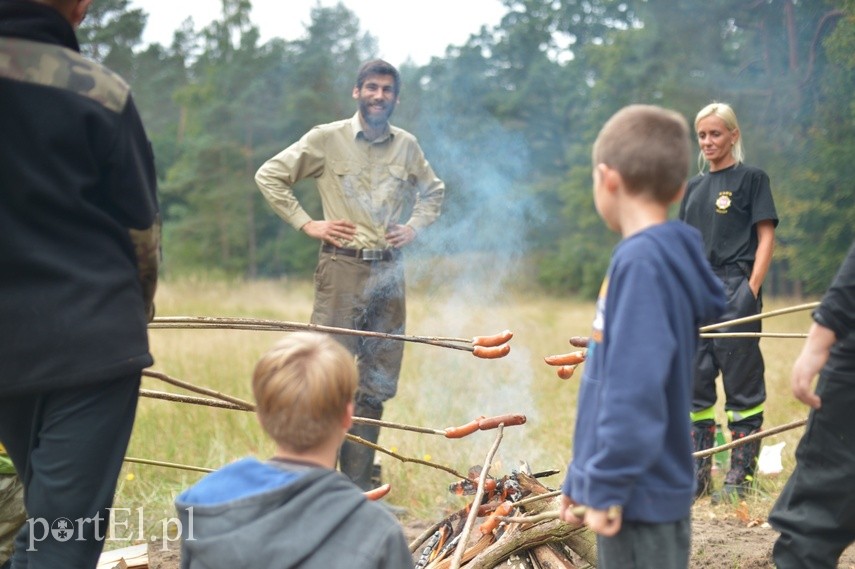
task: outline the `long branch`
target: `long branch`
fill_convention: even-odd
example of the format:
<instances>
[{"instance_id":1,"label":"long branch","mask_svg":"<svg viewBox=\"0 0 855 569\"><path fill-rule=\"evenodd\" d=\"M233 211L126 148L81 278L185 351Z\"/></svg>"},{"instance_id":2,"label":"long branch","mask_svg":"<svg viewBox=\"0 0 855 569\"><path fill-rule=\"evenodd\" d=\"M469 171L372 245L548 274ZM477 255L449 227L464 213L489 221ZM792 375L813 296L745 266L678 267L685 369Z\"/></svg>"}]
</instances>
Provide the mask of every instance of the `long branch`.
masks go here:
<instances>
[{"instance_id":1,"label":"long branch","mask_svg":"<svg viewBox=\"0 0 855 569\"><path fill-rule=\"evenodd\" d=\"M247 411L255 411L255 405L239 398L235 397L207 388L195 385L189 383L170 376L164 373L151 370L143 370L142 375L145 376L155 378L175 386L231 403L238 406Z\"/></svg>"},{"instance_id":2,"label":"long branch","mask_svg":"<svg viewBox=\"0 0 855 569\"><path fill-rule=\"evenodd\" d=\"M216 399L197 398L177 395L158 391L140 390L140 394L145 397L184 403L251 412L255 411L255 405L238 398L207 388L195 385L160 372L145 369L142 374L165 382ZM523 425L526 418L520 414L509 414L492 417L481 417L472 423L478 423L477 428L466 435L449 437L449 429L443 430L416 426L362 417L354 416L353 422L359 424L365 424L405 431L442 436L449 438L461 438L480 430L489 430L495 427L499 420L506 420L507 425L512 426Z\"/></svg>"},{"instance_id":3,"label":"long branch","mask_svg":"<svg viewBox=\"0 0 855 569\"><path fill-rule=\"evenodd\" d=\"M125 462L156 466L192 471L208 473L214 472L214 469L168 462L146 459L130 457L124 457Z\"/></svg>"},{"instance_id":4,"label":"long branch","mask_svg":"<svg viewBox=\"0 0 855 569\"><path fill-rule=\"evenodd\" d=\"M716 339L733 338L793 338L795 339L808 337L806 333L775 333L753 332L744 332L722 333L710 332L712 333L702 333L698 336L701 338L712 338Z\"/></svg>"},{"instance_id":5,"label":"long branch","mask_svg":"<svg viewBox=\"0 0 855 569\"><path fill-rule=\"evenodd\" d=\"M450 569L459 569L462 557L467 545L471 531L474 522L478 515L478 506L483 498L486 479L491 465L503 437L504 424L499 424L496 438L490 450L487 455L479 477L478 485L472 507L469 513L458 543L457 547L453 556Z\"/></svg>"},{"instance_id":6,"label":"long branch","mask_svg":"<svg viewBox=\"0 0 855 569\"><path fill-rule=\"evenodd\" d=\"M274 331L297 331L301 330L321 332L342 335L351 335L420 343L471 352L475 349L472 344L472 338L461 338L394 334L337 327L314 324L262 319L222 317L199 317L171 316L169 317L156 317L149 325L150 329L178 328L201 329L228 329Z\"/></svg>"},{"instance_id":7,"label":"long branch","mask_svg":"<svg viewBox=\"0 0 855 569\"><path fill-rule=\"evenodd\" d=\"M707 332L713 330L760 320L766 318L790 313L807 310L817 307L821 303L817 302L803 304L749 316L704 326L700 328L700 332Z\"/></svg>"},{"instance_id":8,"label":"long branch","mask_svg":"<svg viewBox=\"0 0 855 569\"><path fill-rule=\"evenodd\" d=\"M753 441L758 440L805 425L808 419L803 419L768 429L763 430L736 440L726 444L693 453L693 457L698 458L702 458L716 454L719 452L723 452Z\"/></svg>"}]
</instances>

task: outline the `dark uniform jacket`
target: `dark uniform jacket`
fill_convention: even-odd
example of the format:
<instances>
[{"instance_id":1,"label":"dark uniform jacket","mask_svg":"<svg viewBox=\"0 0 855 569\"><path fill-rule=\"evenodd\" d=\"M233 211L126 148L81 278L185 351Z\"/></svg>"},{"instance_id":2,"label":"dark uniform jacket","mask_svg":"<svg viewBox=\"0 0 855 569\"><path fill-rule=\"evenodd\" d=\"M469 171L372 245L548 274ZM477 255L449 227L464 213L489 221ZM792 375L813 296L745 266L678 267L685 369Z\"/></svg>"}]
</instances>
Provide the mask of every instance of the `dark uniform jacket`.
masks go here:
<instances>
[{"instance_id":1,"label":"dark uniform jacket","mask_svg":"<svg viewBox=\"0 0 855 569\"><path fill-rule=\"evenodd\" d=\"M126 83L109 70L82 57L72 27L55 9L26 0L0 0L0 239L0 395L66 387L124 377L152 364L147 338L147 322L152 313L159 247L155 172L152 151Z\"/></svg>"}]
</instances>

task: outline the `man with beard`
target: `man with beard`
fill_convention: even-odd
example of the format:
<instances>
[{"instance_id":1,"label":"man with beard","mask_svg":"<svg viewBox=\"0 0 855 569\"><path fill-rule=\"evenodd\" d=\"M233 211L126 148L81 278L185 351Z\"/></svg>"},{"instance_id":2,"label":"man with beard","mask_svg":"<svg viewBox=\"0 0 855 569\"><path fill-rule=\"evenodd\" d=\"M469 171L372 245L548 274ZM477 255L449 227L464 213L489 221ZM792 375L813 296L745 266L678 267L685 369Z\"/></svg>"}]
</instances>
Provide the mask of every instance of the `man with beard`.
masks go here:
<instances>
[{"instance_id":1,"label":"man with beard","mask_svg":"<svg viewBox=\"0 0 855 569\"><path fill-rule=\"evenodd\" d=\"M255 180L266 199L277 214L296 229L321 242L318 264L315 273L315 299L311 320L313 324L393 334L405 333L405 289L402 250L416 238L417 232L434 222L440 213L445 184L437 178L413 135L389 124L400 90L400 76L396 68L382 60L369 60L359 68L352 96L358 103L358 111L352 118L318 126L259 168ZM359 377L354 416L380 420L385 402L395 396L404 347L399 341L342 334L336 338L357 357ZM346 441L340 452L340 469L365 491L372 486L374 449ZM313 177L322 202L324 220L314 220L303 208L292 191L295 182ZM379 425L356 424L349 432L373 443L379 439Z\"/></svg>"}]
</instances>

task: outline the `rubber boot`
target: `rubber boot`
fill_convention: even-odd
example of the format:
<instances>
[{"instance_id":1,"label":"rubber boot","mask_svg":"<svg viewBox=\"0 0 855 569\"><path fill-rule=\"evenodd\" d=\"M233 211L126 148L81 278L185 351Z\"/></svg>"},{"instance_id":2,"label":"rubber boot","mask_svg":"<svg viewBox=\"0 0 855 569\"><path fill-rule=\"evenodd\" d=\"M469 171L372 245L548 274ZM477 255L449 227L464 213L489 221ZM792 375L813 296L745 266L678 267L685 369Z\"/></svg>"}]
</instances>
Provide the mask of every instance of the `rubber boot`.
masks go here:
<instances>
[{"instance_id":1,"label":"rubber boot","mask_svg":"<svg viewBox=\"0 0 855 569\"><path fill-rule=\"evenodd\" d=\"M692 439L695 452L706 450L714 447L715 437L715 422L712 420L703 420L692 423ZM695 476L696 480L695 495L695 500L703 496L710 494L712 489L712 455L707 457L695 459Z\"/></svg>"},{"instance_id":2,"label":"rubber boot","mask_svg":"<svg viewBox=\"0 0 855 569\"><path fill-rule=\"evenodd\" d=\"M340 451L339 460L340 470L346 475L362 490L366 491L374 488L377 481L373 479L375 450L362 444L345 440ZM376 444L379 438L380 426L354 423L349 433ZM357 404L354 410L354 416L378 420L382 419L383 409L382 404L378 407Z\"/></svg>"},{"instance_id":3,"label":"rubber boot","mask_svg":"<svg viewBox=\"0 0 855 569\"><path fill-rule=\"evenodd\" d=\"M759 439L751 442L739 445L731 450L730 468L725 477L724 484L721 492L713 494L713 503L719 503L727 501L732 502L743 498L751 490L759 457L761 442ZM754 416L746 420L730 424L731 441L736 442L752 434L760 432L761 417L759 422Z\"/></svg>"}]
</instances>

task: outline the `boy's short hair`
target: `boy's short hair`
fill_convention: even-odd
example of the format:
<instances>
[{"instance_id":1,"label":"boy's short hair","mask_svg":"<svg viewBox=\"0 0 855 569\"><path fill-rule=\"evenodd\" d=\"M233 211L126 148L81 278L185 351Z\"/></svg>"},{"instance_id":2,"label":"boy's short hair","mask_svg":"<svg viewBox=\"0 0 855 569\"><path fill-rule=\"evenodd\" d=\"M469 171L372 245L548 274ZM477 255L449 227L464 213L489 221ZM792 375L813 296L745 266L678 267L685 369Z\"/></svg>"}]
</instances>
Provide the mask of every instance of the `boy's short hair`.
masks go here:
<instances>
[{"instance_id":1,"label":"boy's short hair","mask_svg":"<svg viewBox=\"0 0 855 569\"><path fill-rule=\"evenodd\" d=\"M341 426L348 403L353 402L358 380L358 372L353 355L338 342L328 335L312 332L296 332L282 339L258 361L253 374L252 387L257 406L256 411L263 429L282 447L301 452L317 447Z\"/></svg>"},{"instance_id":2,"label":"boy's short hair","mask_svg":"<svg viewBox=\"0 0 855 569\"><path fill-rule=\"evenodd\" d=\"M621 176L628 190L633 193L647 193L660 203L671 203L678 194L689 175L691 156L691 139L688 124L684 117L676 112L656 106L635 104L622 108L604 124L594 144L592 153L594 169L602 163L617 171Z\"/></svg>"},{"instance_id":3,"label":"boy's short hair","mask_svg":"<svg viewBox=\"0 0 855 569\"><path fill-rule=\"evenodd\" d=\"M381 59L375 59L363 63L358 70L356 80L356 85L357 89L361 89L365 81L369 76L376 75L387 75L393 77L394 81L394 92L396 96L400 94L401 82L400 73L393 65Z\"/></svg>"}]
</instances>

